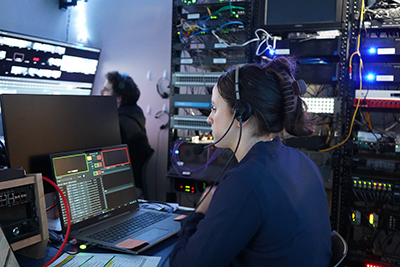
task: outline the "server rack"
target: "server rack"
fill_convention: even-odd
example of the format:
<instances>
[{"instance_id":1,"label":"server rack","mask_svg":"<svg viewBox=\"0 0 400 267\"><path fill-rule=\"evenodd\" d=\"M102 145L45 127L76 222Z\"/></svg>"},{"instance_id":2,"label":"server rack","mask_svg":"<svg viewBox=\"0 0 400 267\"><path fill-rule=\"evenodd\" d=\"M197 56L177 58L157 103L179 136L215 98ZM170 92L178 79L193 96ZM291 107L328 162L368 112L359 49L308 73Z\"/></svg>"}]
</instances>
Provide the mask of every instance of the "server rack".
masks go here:
<instances>
[{"instance_id":1,"label":"server rack","mask_svg":"<svg viewBox=\"0 0 400 267\"><path fill-rule=\"evenodd\" d=\"M233 66L254 61L254 48L256 44L254 30L257 0L223 0L173 0L172 58L171 63L170 114L169 147L170 148L167 178L169 182L169 193L168 198L190 206L195 203L197 198L208 184L216 179L215 174L219 172L226 163L231 152L225 151L217 160L203 168L201 167L213 156L221 152L213 147L195 158L192 150L195 143L207 143L212 142L211 126L206 122L210 109L211 91L219 76Z\"/></svg>"},{"instance_id":2,"label":"server rack","mask_svg":"<svg viewBox=\"0 0 400 267\"><path fill-rule=\"evenodd\" d=\"M372 4L360 0L353 3L354 12L349 49L351 54L357 53L348 63L351 67L347 103L348 109L343 113L343 117L346 121L345 127L347 131L352 130L352 134L343 151L342 176L340 203L341 208L340 225L340 231L344 235L349 246L347 262L353 266L366 266L370 264L377 266L400 266L400 239L399 235L400 185L398 163L400 159L399 141L397 137L400 132L398 125L400 76L398 72L400 65L400 55L398 39L400 32L398 25L398 16L394 11L399 10L400 5L389 1L377 1Z\"/></svg>"}]
</instances>

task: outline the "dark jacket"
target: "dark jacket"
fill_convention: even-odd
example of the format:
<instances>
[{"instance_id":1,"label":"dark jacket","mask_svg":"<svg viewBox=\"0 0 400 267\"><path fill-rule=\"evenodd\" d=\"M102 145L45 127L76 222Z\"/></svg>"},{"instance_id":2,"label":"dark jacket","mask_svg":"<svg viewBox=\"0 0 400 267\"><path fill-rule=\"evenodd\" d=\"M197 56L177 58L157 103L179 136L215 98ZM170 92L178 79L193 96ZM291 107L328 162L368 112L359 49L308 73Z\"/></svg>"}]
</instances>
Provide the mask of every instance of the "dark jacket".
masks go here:
<instances>
[{"instance_id":1,"label":"dark jacket","mask_svg":"<svg viewBox=\"0 0 400 267\"><path fill-rule=\"evenodd\" d=\"M118 107L118 112L120 128L121 138L122 143L127 144L129 151L134 174L135 182L136 187L143 188L142 174L142 170L144 165L151 155L153 154L154 150L150 147L147 136L145 126L146 121L142 109L137 105L126 105Z\"/></svg>"},{"instance_id":2,"label":"dark jacket","mask_svg":"<svg viewBox=\"0 0 400 267\"><path fill-rule=\"evenodd\" d=\"M215 267L234 266L287 267L292 266L327 267L331 256L331 248L329 210L327 200L319 170L311 160L299 150L284 146L278 137L270 142L260 142L254 145L236 168L228 171L216 190L206 215L195 213L182 223L184 227L179 235L179 239L171 254L170 266L194 267L199 266Z\"/></svg>"}]
</instances>

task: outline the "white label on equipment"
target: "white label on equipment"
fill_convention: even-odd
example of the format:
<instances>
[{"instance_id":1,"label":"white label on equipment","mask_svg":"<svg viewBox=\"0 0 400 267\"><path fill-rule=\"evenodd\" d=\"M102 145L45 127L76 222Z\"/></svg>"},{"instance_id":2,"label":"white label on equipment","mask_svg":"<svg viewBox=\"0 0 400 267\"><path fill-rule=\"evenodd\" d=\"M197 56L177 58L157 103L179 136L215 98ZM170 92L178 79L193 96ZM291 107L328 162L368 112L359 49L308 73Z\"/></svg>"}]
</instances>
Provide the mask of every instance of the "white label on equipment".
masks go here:
<instances>
[{"instance_id":1,"label":"white label on equipment","mask_svg":"<svg viewBox=\"0 0 400 267\"><path fill-rule=\"evenodd\" d=\"M226 59L224 58L214 58L213 61L214 64L226 64Z\"/></svg>"},{"instance_id":2,"label":"white label on equipment","mask_svg":"<svg viewBox=\"0 0 400 267\"><path fill-rule=\"evenodd\" d=\"M189 14L187 15L187 19L199 19L200 18L200 14L199 13L195 14L197 13L193 14Z\"/></svg>"},{"instance_id":3,"label":"white label on equipment","mask_svg":"<svg viewBox=\"0 0 400 267\"><path fill-rule=\"evenodd\" d=\"M290 55L290 49L276 49L275 52L276 55Z\"/></svg>"},{"instance_id":4,"label":"white label on equipment","mask_svg":"<svg viewBox=\"0 0 400 267\"><path fill-rule=\"evenodd\" d=\"M192 64L193 63L193 59L181 59L181 64Z\"/></svg>"},{"instance_id":5,"label":"white label on equipment","mask_svg":"<svg viewBox=\"0 0 400 267\"><path fill-rule=\"evenodd\" d=\"M376 81L384 81L393 82L394 80L394 75L377 75L376 77Z\"/></svg>"},{"instance_id":6,"label":"white label on equipment","mask_svg":"<svg viewBox=\"0 0 400 267\"><path fill-rule=\"evenodd\" d=\"M395 48L378 48L377 50L377 54L380 55L386 55L393 54L391 55L395 54Z\"/></svg>"},{"instance_id":7,"label":"white label on equipment","mask_svg":"<svg viewBox=\"0 0 400 267\"><path fill-rule=\"evenodd\" d=\"M190 48L193 49L204 49L205 48L205 44L196 43L194 44L190 44Z\"/></svg>"},{"instance_id":8,"label":"white label on equipment","mask_svg":"<svg viewBox=\"0 0 400 267\"><path fill-rule=\"evenodd\" d=\"M215 43L214 46L214 48L227 48L227 45L222 43Z\"/></svg>"}]
</instances>

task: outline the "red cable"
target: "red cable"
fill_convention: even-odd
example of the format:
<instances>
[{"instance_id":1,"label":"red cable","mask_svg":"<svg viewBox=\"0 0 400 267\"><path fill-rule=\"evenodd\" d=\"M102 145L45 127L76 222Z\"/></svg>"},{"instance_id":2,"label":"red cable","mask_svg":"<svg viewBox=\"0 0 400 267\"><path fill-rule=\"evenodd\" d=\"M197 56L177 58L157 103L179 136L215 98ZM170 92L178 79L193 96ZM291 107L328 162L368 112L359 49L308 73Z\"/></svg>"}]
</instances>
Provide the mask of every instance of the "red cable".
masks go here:
<instances>
[{"instance_id":1,"label":"red cable","mask_svg":"<svg viewBox=\"0 0 400 267\"><path fill-rule=\"evenodd\" d=\"M65 206L67 217L67 230L65 235L64 240L61 246L56 254L50 261L43 265L42 266L42 267L46 267L48 266L58 258L65 246L68 239L70 233L71 221L70 212L68 204L65 196L61 190L56 184L46 177L42 176L43 180L47 181L49 183L58 191L61 196Z\"/></svg>"},{"instance_id":2,"label":"red cable","mask_svg":"<svg viewBox=\"0 0 400 267\"><path fill-rule=\"evenodd\" d=\"M46 212L52 209L57 206L57 203L54 203L54 204L47 208L46 207Z\"/></svg>"}]
</instances>

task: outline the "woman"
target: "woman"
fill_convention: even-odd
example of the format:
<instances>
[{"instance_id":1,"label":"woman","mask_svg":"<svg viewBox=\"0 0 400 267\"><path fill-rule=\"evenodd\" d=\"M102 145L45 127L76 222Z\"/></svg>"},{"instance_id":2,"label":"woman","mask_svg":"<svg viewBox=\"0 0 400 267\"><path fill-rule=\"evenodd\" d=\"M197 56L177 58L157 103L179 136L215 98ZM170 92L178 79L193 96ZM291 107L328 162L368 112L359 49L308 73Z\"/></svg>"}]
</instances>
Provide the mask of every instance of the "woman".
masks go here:
<instances>
[{"instance_id":1,"label":"woman","mask_svg":"<svg viewBox=\"0 0 400 267\"><path fill-rule=\"evenodd\" d=\"M140 91L136 84L130 76L124 72L112 71L106 74L106 80L103 89L100 91L101 95L112 95L116 96L121 138L121 142L128 145L129 152L134 174L135 186L141 190L144 195L142 196L140 192L138 196L148 198L146 191L144 177L142 177L142 171L145 164L152 155L154 151L150 146L147 135L145 126L146 120L142 109L137 105L140 95Z\"/></svg>"},{"instance_id":2,"label":"woman","mask_svg":"<svg viewBox=\"0 0 400 267\"><path fill-rule=\"evenodd\" d=\"M290 266L328 266L331 254L329 210L321 176L318 169L312 161L300 151L283 145L278 135L283 130L295 136L306 136L312 134L314 124L304 111L303 102L299 96L299 84L293 81L294 64L287 58L282 57L274 60L265 66L250 64L230 70L219 78L212 92L212 111L207 120L212 126L215 140L222 138L216 146L236 151L235 155L239 163L236 167L225 174L218 187L214 187L188 219L183 221L179 239L170 256L170 266L194 267L199 266L275 266L279 267ZM233 126L229 129L229 125L234 120ZM235 90L235 81L238 85Z\"/></svg>"}]
</instances>

